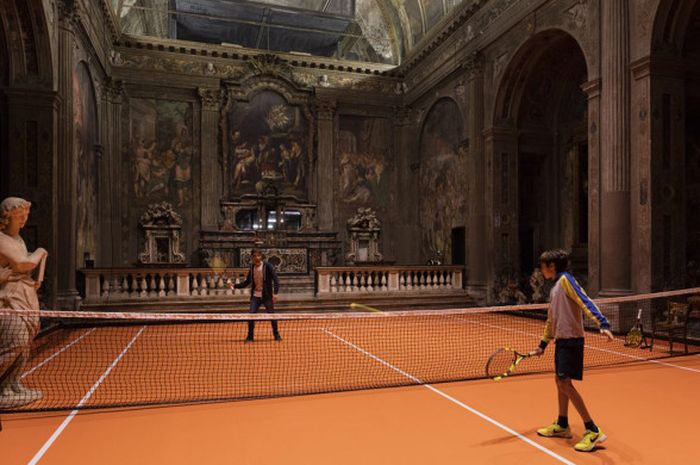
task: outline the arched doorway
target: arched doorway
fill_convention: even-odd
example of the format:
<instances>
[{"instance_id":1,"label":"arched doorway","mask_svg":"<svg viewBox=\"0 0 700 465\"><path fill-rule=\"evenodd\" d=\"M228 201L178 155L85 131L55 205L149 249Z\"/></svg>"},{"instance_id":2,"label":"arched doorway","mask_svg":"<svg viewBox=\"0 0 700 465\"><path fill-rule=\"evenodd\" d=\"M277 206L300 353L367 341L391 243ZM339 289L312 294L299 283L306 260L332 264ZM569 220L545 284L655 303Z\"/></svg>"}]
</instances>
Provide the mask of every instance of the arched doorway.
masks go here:
<instances>
[{"instance_id":1,"label":"arched doorway","mask_svg":"<svg viewBox=\"0 0 700 465\"><path fill-rule=\"evenodd\" d=\"M652 149L651 173L652 177L652 288L659 289L700 285L700 0L682 0L662 7L657 15L652 43L651 63L655 71L652 75Z\"/></svg>"},{"instance_id":2,"label":"arched doorway","mask_svg":"<svg viewBox=\"0 0 700 465\"><path fill-rule=\"evenodd\" d=\"M508 223L515 240L505 268L496 272L498 278L503 279L506 273L511 280L517 275L521 280L526 279L536 266L539 254L546 249L560 247L572 251L573 270L585 283L588 272L588 147L587 124L587 96L580 87L587 81L588 72L584 54L575 39L564 31L548 30L534 36L518 51L505 72L496 102L495 126L505 128L510 150L497 150L495 155L500 171L500 203L506 206L500 221ZM524 282L522 288L529 289Z\"/></svg>"},{"instance_id":3,"label":"arched doorway","mask_svg":"<svg viewBox=\"0 0 700 465\"><path fill-rule=\"evenodd\" d=\"M420 142L420 197L421 253L423 260L438 259L443 263L464 262L466 201L464 193L466 189L466 181L462 168L462 156L460 152L460 143L463 139L463 119L457 103L449 98L442 98L435 103L428 113L422 126ZM453 257L453 250L461 248L461 257Z\"/></svg>"}]
</instances>

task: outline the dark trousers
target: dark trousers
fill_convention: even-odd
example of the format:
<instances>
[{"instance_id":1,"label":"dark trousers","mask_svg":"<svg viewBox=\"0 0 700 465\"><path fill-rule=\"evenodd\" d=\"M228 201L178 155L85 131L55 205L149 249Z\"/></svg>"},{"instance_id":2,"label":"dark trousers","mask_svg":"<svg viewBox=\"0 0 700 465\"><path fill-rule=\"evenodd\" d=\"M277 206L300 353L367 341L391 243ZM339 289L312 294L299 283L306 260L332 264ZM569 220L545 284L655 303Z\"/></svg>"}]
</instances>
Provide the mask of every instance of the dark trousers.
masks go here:
<instances>
[{"instance_id":1,"label":"dark trousers","mask_svg":"<svg viewBox=\"0 0 700 465\"><path fill-rule=\"evenodd\" d=\"M264 299L253 296L251 299L249 313L257 313L263 304L267 313L274 313L274 305L272 299L262 300ZM247 339L252 340L254 337L255 320L249 320L248 325L248 332ZM280 337L276 320L271 320L273 335L276 339Z\"/></svg>"}]
</instances>

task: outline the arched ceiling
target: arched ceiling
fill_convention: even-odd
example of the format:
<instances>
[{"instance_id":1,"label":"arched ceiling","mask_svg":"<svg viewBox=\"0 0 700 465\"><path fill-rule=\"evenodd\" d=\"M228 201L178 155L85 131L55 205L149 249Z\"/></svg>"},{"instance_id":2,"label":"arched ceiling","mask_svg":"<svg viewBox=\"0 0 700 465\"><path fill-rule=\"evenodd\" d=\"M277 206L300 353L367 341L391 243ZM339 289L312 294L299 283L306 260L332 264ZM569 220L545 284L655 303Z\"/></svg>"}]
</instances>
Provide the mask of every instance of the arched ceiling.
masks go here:
<instances>
[{"instance_id":1,"label":"arched ceiling","mask_svg":"<svg viewBox=\"0 0 700 465\"><path fill-rule=\"evenodd\" d=\"M125 33L220 44L225 43L251 48L288 52L292 51L342 59L393 64L400 64L403 58L447 16L451 16L457 7L467 0L153 0L112 0L116 18Z\"/></svg>"}]
</instances>

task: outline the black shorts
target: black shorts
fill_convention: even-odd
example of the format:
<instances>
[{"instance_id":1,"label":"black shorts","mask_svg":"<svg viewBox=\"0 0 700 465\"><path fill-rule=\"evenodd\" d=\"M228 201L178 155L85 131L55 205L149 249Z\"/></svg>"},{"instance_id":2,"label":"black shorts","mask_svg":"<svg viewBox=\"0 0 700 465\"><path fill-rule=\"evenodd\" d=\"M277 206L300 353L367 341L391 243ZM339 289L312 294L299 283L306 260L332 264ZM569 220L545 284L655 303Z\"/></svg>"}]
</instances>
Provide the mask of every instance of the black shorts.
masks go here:
<instances>
[{"instance_id":1,"label":"black shorts","mask_svg":"<svg viewBox=\"0 0 700 465\"><path fill-rule=\"evenodd\" d=\"M572 338L568 339L557 339L555 350L555 374L561 379L567 379L582 380L583 375L584 355L584 338Z\"/></svg>"}]
</instances>

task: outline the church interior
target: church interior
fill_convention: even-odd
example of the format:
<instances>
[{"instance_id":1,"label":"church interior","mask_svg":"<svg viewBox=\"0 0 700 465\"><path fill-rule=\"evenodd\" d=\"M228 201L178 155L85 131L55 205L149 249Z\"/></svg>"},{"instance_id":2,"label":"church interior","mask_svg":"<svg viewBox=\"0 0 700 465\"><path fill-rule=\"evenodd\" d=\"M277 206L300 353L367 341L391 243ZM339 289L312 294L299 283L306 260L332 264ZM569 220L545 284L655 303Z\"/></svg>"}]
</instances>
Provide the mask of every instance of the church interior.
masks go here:
<instances>
[{"instance_id":1,"label":"church interior","mask_svg":"<svg viewBox=\"0 0 700 465\"><path fill-rule=\"evenodd\" d=\"M532 301L531 275L543 250L561 247L571 252L574 273L592 295L611 296L694 286L700 279L700 2L644 0L634 2L478 0L1 0L0 35L0 197L17 196L32 202L31 216L22 233L30 250L42 245L49 253L41 299L43 308L75 309L117 302L182 304L183 296L225 294L218 275L233 280L250 262L251 249L260 246L279 270L283 292L302 301L332 294L438 288L452 304L473 305Z\"/></svg>"},{"instance_id":2,"label":"church interior","mask_svg":"<svg viewBox=\"0 0 700 465\"><path fill-rule=\"evenodd\" d=\"M697 461L698 377L700 370L700 0L0 0L0 461L4 464L224 464L259 465L514 464L533 463L654 465Z\"/></svg>"}]
</instances>

